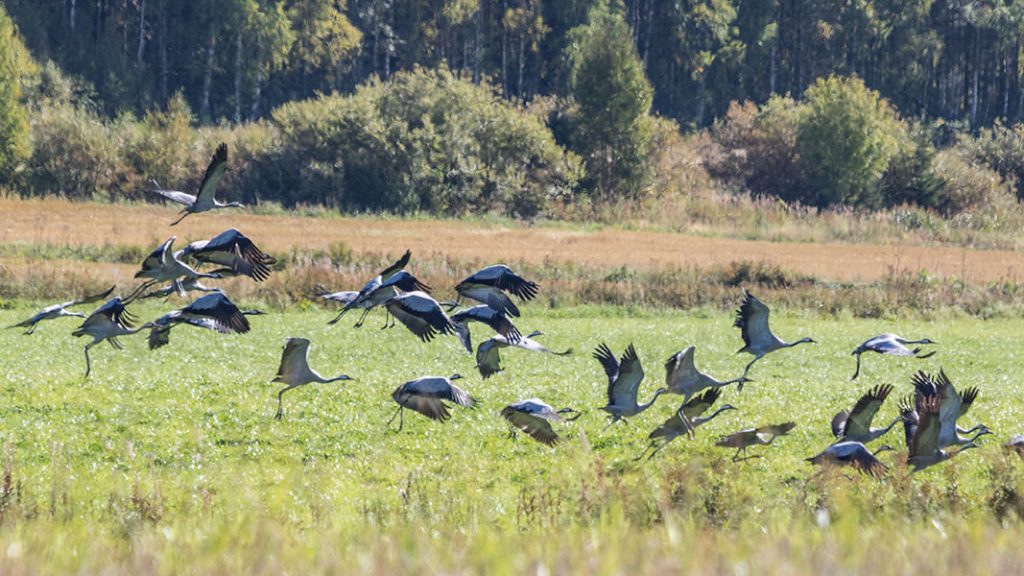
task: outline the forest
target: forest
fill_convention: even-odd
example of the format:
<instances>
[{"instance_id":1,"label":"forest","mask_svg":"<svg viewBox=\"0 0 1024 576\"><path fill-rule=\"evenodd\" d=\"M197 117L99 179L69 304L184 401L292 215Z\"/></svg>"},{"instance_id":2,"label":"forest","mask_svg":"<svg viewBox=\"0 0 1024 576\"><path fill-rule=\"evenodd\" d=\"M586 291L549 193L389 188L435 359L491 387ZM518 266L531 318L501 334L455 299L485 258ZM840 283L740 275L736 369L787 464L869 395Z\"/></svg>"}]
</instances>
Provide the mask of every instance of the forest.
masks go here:
<instances>
[{"instance_id":1,"label":"forest","mask_svg":"<svg viewBox=\"0 0 1024 576\"><path fill-rule=\"evenodd\" d=\"M8 126L0 143L0 187L21 194L107 199L144 199L149 180L194 186L217 141L230 142L234 168L225 195L292 206L314 204L354 211L424 212L448 215L495 212L517 217L594 215L594 206L657 204L682 193L777 198L793 206L879 210L912 205L949 217L970 212L972 225L1016 225L1024 173L1022 50L1024 1L854 0L571 0L24 0L5 0L0 27L5 78L0 79L0 122Z\"/></svg>"}]
</instances>

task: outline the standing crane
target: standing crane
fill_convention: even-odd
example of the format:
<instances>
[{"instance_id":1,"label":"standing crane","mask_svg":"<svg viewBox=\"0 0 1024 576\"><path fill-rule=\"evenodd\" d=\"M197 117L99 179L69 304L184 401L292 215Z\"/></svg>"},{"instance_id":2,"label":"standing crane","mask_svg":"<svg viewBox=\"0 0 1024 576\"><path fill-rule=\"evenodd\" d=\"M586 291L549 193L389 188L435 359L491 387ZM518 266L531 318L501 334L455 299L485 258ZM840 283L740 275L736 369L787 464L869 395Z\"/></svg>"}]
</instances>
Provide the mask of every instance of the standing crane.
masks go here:
<instances>
[{"instance_id":1,"label":"standing crane","mask_svg":"<svg viewBox=\"0 0 1024 576\"><path fill-rule=\"evenodd\" d=\"M223 267L213 272L223 276L245 275L258 282L267 280L271 271L269 267L277 262L258 248L253 241L236 229L231 228L210 239L191 242L181 251L180 255L190 257L200 263L217 265Z\"/></svg>"},{"instance_id":2,"label":"standing crane","mask_svg":"<svg viewBox=\"0 0 1024 576\"><path fill-rule=\"evenodd\" d=\"M781 424L773 425L766 425L756 428L745 429L735 433L721 437L715 445L721 447L737 448L737 452L731 459L735 462L760 457L762 455L746 456L748 447L759 445L771 445L777 437L787 435L796 425L793 421ZM745 456L740 458L741 453Z\"/></svg>"},{"instance_id":3,"label":"standing crane","mask_svg":"<svg viewBox=\"0 0 1024 576\"><path fill-rule=\"evenodd\" d=\"M653 458L658 452L682 434L691 434L697 427L710 421L725 411L737 409L730 404L725 404L708 416L702 415L712 407L721 394L721 388L713 388L685 402L675 414L649 434L650 445L634 460L641 460L648 450L652 450L647 459Z\"/></svg>"},{"instance_id":4,"label":"standing crane","mask_svg":"<svg viewBox=\"0 0 1024 576\"><path fill-rule=\"evenodd\" d=\"M806 459L806 461L820 466L839 466L850 465L862 473L876 477L880 477L886 471L886 467L876 456L883 451L890 451L894 449L890 446L884 445L872 452L861 442L850 440L845 440L834 443L815 456Z\"/></svg>"},{"instance_id":5,"label":"standing crane","mask_svg":"<svg viewBox=\"0 0 1024 576\"><path fill-rule=\"evenodd\" d=\"M562 356L572 354L572 348L559 352L552 351L532 339L545 333L538 331L533 331L527 336L520 338L518 342L512 343L506 338L500 334L482 342L478 345L476 355L477 367L482 377L486 379L502 370L499 349L511 346L525 350Z\"/></svg>"},{"instance_id":6,"label":"standing crane","mask_svg":"<svg viewBox=\"0 0 1024 576\"><path fill-rule=\"evenodd\" d=\"M393 391L392 396L399 407L397 411L387 423L388 426L396 416L400 417L399 432L403 428L404 422L403 410L407 408L418 412L431 419L443 422L447 421L451 416L444 402L448 401L463 407L472 408L476 405L477 401L462 389L455 385L452 381L463 378L459 374L455 374L450 377L430 376L422 377L402 384Z\"/></svg>"},{"instance_id":7,"label":"standing crane","mask_svg":"<svg viewBox=\"0 0 1024 576\"><path fill-rule=\"evenodd\" d=\"M539 288L537 283L526 280L511 270L507 265L498 264L483 268L460 282L455 287L460 299L464 297L485 304L493 309L518 318L521 313L506 292L512 293L523 301L529 301L535 297Z\"/></svg>"},{"instance_id":8,"label":"standing crane","mask_svg":"<svg viewBox=\"0 0 1024 576\"><path fill-rule=\"evenodd\" d=\"M560 438L551 426L551 422L574 421L581 415L578 411L568 407L556 411L550 405L536 398L532 398L507 405L501 410L500 414L507 422L509 429L509 438L515 438L517 430L521 430L535 440L548 446L553 446L559 442ZM576 415L566 419L561 415L571 413Z\"/></svg>"},{"instance_id":9,"label":"standing crane","mask_svg":"<svg viewBox=\"0 0 1024 576\"><path fill-rule=\"evenodd\" d=\"M168 344L170 331L175 325L184 324L215 331L222 334L247 333L250 329L250 325L246 317L252 315L263 315L262 311L256 310L242 311L222 292L218 291L201 297L184 307L166 314L151 324L152 326L148 340L149 349L153 350Z\"/></svg>"},{"instance_id":10,"label":"standing crane","mask_svg":"<svg viewBox=\"0 0 1024 576\"><path fill-rule=\"evenodd\" d=\"M171 201L184 205L183 209L178 213L183 215L170 225L175 225L191 214L209 211L214 209L231 208L243 208L242 204L238 202L222 203L215 198L215 192L226 170L227 156L227 143L221 143L216 150L207 168L197 194L194 195L179 191L161 189L158 183L152 181L156 189L152 191Z\"/></svg>"},{"instance_id":11,"label":"standing crane","mask_svg":"<svg viewBox=\"0 0 1024 576\"><path fill-rule=\"evenodd\" d=\"M753 364L769 353L778 350L795 346L804 343L815 343L811 337L805 337L793 342L785 342L774 335L769 328L769 319L770 309L748 291L744 289L744 298L735 318L734 326L741 329L741 333L745 346L737 351L737 353L745 352L756 356L746 367L742 376L746 376Z\"/></svg>"},{"instance_id":12,"label":"standing crane","mask_svg":"<svg viewBox=\"0 0 1024 576\"><path fill-rule=\"evenodd\" d=\"M101 293L83 296L82 298L48 306L43 309L31 317L25 320L7 327L8 328L25 328L24 335L32 335L40 322L47 320L51 320L63 317L74 317L87 318L84 313L69 311L67 308L102 300L108 296L114 290L115 286L111 286L110 288Z\"/></svg>"},{"instance_id":13,"label":"standing crane","mask_svg":"<svg viewBox=\"0 0 1024 576\"><path fill-rule=\"evenodd\" d=\"M684 407L694 395L706 389L718 389L736 383L741 391L744 382L752 381L744 375L738 378L726 381L719 381L707 375L696 368L694 363L695 347L691 346L671 356L665 363L666 377L666 386L671 394L684 395L682 406ZM690 422L681 408L679 418L684 426L689 426ZM692 428L688 431L692 433Z\"/></svg>"},{"instance_id":14,"label":"standing crane","mask_svg":"<svg viewBox=\"0 0 1024 576\"><path fill-rule=\"evenodd\" d=\"M311 342L305 338L292 337L287 339L282 355L277 374L271 382L286 383L286 386L278 392L278 409L275 415L275 420L281 420L283 416L283 394L292 389L311 383L328 383L342 381L354 380L354 378L344 374L331 378L325 378L309 367L308 360L309 347Z\"/></svg>"},{"instance_id":15,"label":"standing crane","mask_svg":"<svg viewBox=\"0 0 1024 576\"><path fill-rule=\"evenodd\" d=\"M601 363L608 379L607 393L608 397L608 404L600 409L612 415L610 425L618 421L637 415L650 407L660 395L668 392L668 388L663 387L656 390L651 400L644 404L638 404L637 399L639 386L645 375L635 350L632 344L628 346L620 361L617 361L614 355L605 343L601 343L592 356Z\"/></svg>"},{"instance_id":16,"label":"standing crane","mask_svg":"<svg viewBox=\"0 0 1024 576\"><path fill-rule=\"evenodd\" d=\"M906 345L927 344L936 344L928 338L917 340L909 340L892 333L886 333L871 338L857 347L851 354L856 356L856 371L850 380L855 380L859 375L861 364L861 354L868 351L884 354L899 356L909 356L924 359L932 356L937 352L933 351L920 355L921 348L910 349Z\"/></svg>"},{"instance_id":17,"label":"standing crane","mask_svg":"<svg viewBox=\"0 0 1024 576\"><path fill-rule=\"evenodd\" d=\"M93 339L85 345L84 350L87 366L85 375L87 379L91 372L91 362L89 354L89 350L96 345L106 340L117 350L124 349L117 337L138 333L144 329L153 327L152 322L139 327L134 327L135 319L126 309L127 305L136 298L141 291L141 287L123 301L120 297L114 297L92 312L78 328L71 333L74 337L88 336Z\"/></svg>"},{"instance_id":18,"label":"standing crane","mask_svg":"<svg viewBox=\"0 0 1024 576\"><path fill-rule=\"evenodd\" d=\"M893 390L893 385L880 385L865 393L857 402L852 411L842 410L834 416L831 425L833 435L841 441L854 441L866 444L888 433L902 418L898 416L887 426L882 428L871 428L871 423L881 406Z\"/></svg>"}]
</instances>

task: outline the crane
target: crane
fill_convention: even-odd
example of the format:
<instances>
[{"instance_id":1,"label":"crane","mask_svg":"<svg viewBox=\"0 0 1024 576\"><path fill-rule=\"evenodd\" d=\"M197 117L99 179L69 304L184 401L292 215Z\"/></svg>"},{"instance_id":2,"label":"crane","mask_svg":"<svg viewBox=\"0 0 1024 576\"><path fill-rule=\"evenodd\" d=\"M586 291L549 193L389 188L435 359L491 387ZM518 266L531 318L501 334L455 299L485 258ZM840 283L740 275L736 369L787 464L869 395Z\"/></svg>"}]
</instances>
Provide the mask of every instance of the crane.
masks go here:
<instances>
[{"instance_id":1,"label":"crane","mask_svg":"<svg viewBox=\"0 0 1024 576\"><path fill-rule=\"evenodd\" d=\"M614 355L605 343L601 343L592 356L600 362L608 378L607 392L608 396L608 404L600 409L612 415L610 425L620 420L634 416L649 408L661 394L668 392L667 388L663 387L656 390L651 400L644 404L638 404L637 399L639 386L644 378L644 372L633 345L628 346L620 361L617 361Z\"/></svg>"},{"instance_id":2,"label":"crane","mask_svg":"<svg viewBox=\"0 0 1024 576\"><path fill-rule=\"evenodd\" d=\"M911 407L909 402L904 401L901 405L901 410L907 439L908 453L907 463L913 467L915 472L922 470L956 456L966 450L977 447L972 440L960 445L958 450L952 451L944 449L940 444L940 430L942 426L940 412L940 398L936 396L926 396L920 400L916 408Z\"/></svg>"},{"instance_id":3,"label":"crane","mask_svg":"<svg viewBox=\"0 0 1024 576\"><path fill-rule=\"evenodd\" d=\"M47 320L51 320L63 317L74 317L87 318L84 313L69 311L68 308L101 300L107 297L116 287L112 286L104 292L91 295L87 295L77 299L47 306L31 317L18 323L7 327L8 328L25 328L24 335L32 335L40 322Z\"/></svg>"},{"instance_id":4,"label":"crane","mask_svg":"<svg viewBox=\"0 0 1024 576\"><path fill-rule=\"evenodd\" d=\"M572 348L560 352L552 351L532 339L545 334L540 331L533 331L528 335L519 339L517 343L512 343L506 338L500 334L482 342L478 345L476 355L477 367L482 377L486 379L502 370L500 362L500 349L511 346L525 350L562 356L572 354Z\"/></svg>"},{"instance_id":5,"label":"crane","mask_svg":"<svg viewBox=\"0 0 1024 576\"><path fill-rule=\"evenodd\" d=\"M683 395L683 407L696 394L706 389L718 389L731 384L736 383L741 391L744 382L752 381L744 375L738 378L726 381L719 381L707 375L696 368L694 363L695 347L691 346L671 356L665 363L666 376L665 380L669 393ZM679 418L684 426L689 426L689 421L684 412L680 411Z\"/></svg>"},{"instance_id":6,"label":"crane","mask_svg":"<svg viewBox=\"0 0 1024 576\"><path fill-rule=\"evenodd\" d=\"M462 389L452 383L463 376L454 373L451 377L431 376L422 377L402 384L393 391L392 396L399 407L397 411L386 424L390 425L396 415L400 417L399 432L404 424L403 410L407 408L418 412L431 419L443 422L447 421L451 416L444 402L448 401L463 407L472 408L476 405L477 401Z\"/></svg>"},{"instance_id":7,"label":"crane","mask_svg":"<svg viewBox=\"0 0 1024 576\"><path fill-rule=\"evenodd\" d=\"M920 405L925 398L938 397L940 402L940 421L939 444L941 449L951 445L963 445L974 442L981 436L992 433L982 423L967 431L956 424L957 420L965 414L973 404L979 392L976 387L967 388L962 395L957 391L944 371L940 369L938 376L934 377L919 370L912 378L912 382L915 387L915 405L920 411ZM974 437L965 437L960 434L974 434Z\"/></svg>"},{"instance_id":8,"label":"crane","mask_svg":"<svg viewBox=\"0 0 1024 576\"><path fill-rule=\"evenodd\" d=\"M515 438L518 429L537 441L548 446L553 446L559 442L560 438L552 427L551 422L573 421L581 415L578 411L568 407L556 411L553 407L538 399L531 398L508 405L501 410L500 414L507 422L509 429L509 438ZM562 414L576 414L573 416L565 419Z\"/></svg>"},{"instance_id":9,"label":"crane","mask_svg":"<svg viewBox=\"0 0 1024 576\"><path fill-rule=\"evenodd\" d=\"M403 270L410 260L412 251L406 250L402 257L386 268L365 284L353 299L346 304L340 312L329 324L336 324L351 309L364 309L363 313L355 326L360 327L368 314L373 308L385 303L389 299L399 293L395 288L400 288L403 292L418 291L429 293L430 288L420 282L410 274L405 274L391 280Z\"/></svg>"},{"instance_id":10,"label":"crane","mask_svg":"<svg viewBox=\"0 0 1024 576\"><path fill-rule=\"evenodd\" d=\"M1018 453L1019 455L1024 456L1024 434L1019 434L1013 436L1009 439L1005 445L1006 449L1014 451Z\"/></svg>"},{"instance_id":11,"label":"crane","mask_svg":"<svg viewBox=\"0 0 1024 576\"><path fill-rule=\"evenodd\" d=\"M806 461L820 466L839 466L850 465L862 473L877 477L881 476L886 470L886 466L876 458L880 452L894 450L890 445L884 445L872 452L862 442L851 440L845 440L834 443L815 456L806 459Z\"/></svg>"},{"instance_id":12,"label":"crane","mask_svg":"<svg viewBox=\"0 0 1024 576\"><path fill-rule=\"evenodd\" d=\"M278 408L274 419L281 420L283 413L283 393L293 389L311 383L328 383L342 381L354 380L354 378L344 374L331 378L326 378L310 368L308 362L309 347L311 343L309 339L296 337L289 337L285 344L277 374L271 382L286 383L286 386L278 392Z\"/></svg>"},{"instance_id":13,"label":"crane","mask_svg":"<svg viewBox=\"0 0 1024 576\"><path fill-rule=\"evenodd\" d=\"M866 444L888 433L902 418L898 416L887 426L882 428L871 428L871 423L881 406L893 390L893 385L879 385L865 393L857 402L851 411L842 410L834 416L831 425L833 435L842 441L854 441Z\"/></svg>"},{"instance_id":14,"label":"crane","mask_svg":"<svg viewBox=\"0 0 1024 576\"><path fill-rule=\"evenodd\" d=\"M647 459L651 458L680 435L691 434L695 428L710 421L722 413L731 410L737 410L730 404L725 404L708 416L702 415L711 408L721 395L721 388L711 388L702 394L685 401L678 411L671 417L649 434L650 445L634 460L640 460L648 451L653 449Z\"/></svg>"},{"instance_id":15,"label":"crane","mask_svg":"<svg viewBox=\"0 0 1024 576\"><path fill-rule=\"evenodd\" d=\"M179 191L161 189L157 181L152 181L156 189L152 191L171 201L184 205L183 209L178 213L183 215L170 225L175 225L191 214L209 211L213 209L230 208L240 208L244 206L237 202L223 203L215 199L215 192L226 170L228 148L226 143L221 143L216 150L207 168L197 194L194 195Z\"/></svg>"},{"instance_id":16,"label":"crane","mask_svg":"<svg viewBox=\"0 0 1024 576\"><path fill-rule=\"evenodd\" d=\"M748 291L744 289L744 298L738 311L734 326L741 329L741 333L745 346L737 351L737 353L745 352L756 356L745 368L742 376L746 376L753 364L769 353L778 350L795 346L804 343L814 343L813 338L805 337L793 342L785 342L774 335L769 328L769 319L770 309Z\"/></svg>"},{"instance_id":17,"label":"crane","mask_svg":"<svg viewBox=\"0 0 1024 576\"><path fill-rule=\"evenodd\" d=\"M170 331L175 325L185 324L215 331L222 334L247 333L251 328L246 316L264 314L258 310L241 311L224 293L218 291L201 297L184 307L166 314L152 323L152 327L148 339L149 348L153 350L168 344Z\"/></svg>"},{"instance_id":18,"label":"crane","mask_svg":"<svg viewBox=\"0 0 1024 576\"><path fill-rule=\"evenodd\" d=\"M528 301L535 297L539 288L537 283L526 280L514 272L507 266L503 264L496 264L482 269L464 279L455 287L460 299L464 297L487 305L496 310L515 317L519 317L521 313L506 292L512 293L523 301Z\"/></svg>"},{"instance_id":19,"label":"crane","mask_svg":"<svg viewBox=\"0 0 1024 576\"><path fill-rule=\"evenodd\" d=\"M141 293L144 285L137 289L129 296L123 300L119 297L112 298L92 312L72 334L76 337L88 336L93 339L85 345L84 350L87 366L85 375L87 379L91 372L91 362L89 354L89 350L96 345L106 340L117 350L123 349L118 337L137 333L146 328L150 328L154 325L150 322L139 327L134 327L135 320L125 307Z\"/></svg>"},{"instance_id":20,"label":"crane","mask_svg":"<svg viewBox=\"0 0 1024 576\"><path fill-rule=\"evenodd\" d=\"M156 248L143 262L139 271L135 274L134 278L146 278L150 280L143 286L149 287L158 282L171 282L172 286L183 297L185 293L180 278L197 280L201 278L219 279L222 275L214 273L200 273L180 260L178 256L172 249L176 236L172 236Z\"/></svg>"},{"instance_id":21,"label":"crane","mask_svg":"<svg viewBox=\"0 0 1024 576\"><path fill-rule=\"evenodd\" d=\"M406 326L409 330L423 341L428 342L434 338L437 333L449 335L456 334L456 327L442 309L439 303L427 294L421 291L413 291L395 296L387 301L385 305L389 313Z\"/></svg>"},{"instance_id":22,"label":"crane","mask_svg":"<svg viewBox=\"0 0 1024 576\"><path fill-rule=\"evenodd\" d=\"M793 421L781 424L767 425L756 428L745 429L738 432L721 437L715 445L721 447L737 448L737 452L731 459L735 462L752 458L758 458L762 455L746 456L747 450L750 446L772 444L777 437L787 435L796 425ZM741 452L745 457L740 458Z\"/></svg>"},{"instance_id":23,"label":"crane","mask_svg":"<svg viewBox=\"0 0 1024 576\"><path fill-rule=\"evenodd\" d=\"M459 311L451 316L451 320L455 324L458 337L469 354L473 352L468 325L469 321L476 321L487 325L509 342L515 344L522 338L521 334L505 313L482 304Z\"/></svg>"},{"instance_id":24,"label":"crane","mask_svg":"<svg viewBox=\"0 0 1024 576\"><path fill-rule=\"evenodd\" d=\"M886 333L871 338L857 347L851 354L856 356L856 371L850 380L855 380L859 375L861 364L861 354L868 351L884 354L900 356L911 356L921 359L929 358L934 355L935 351L920 355L920 348L909 349L906 345L927 344L936 344L931 340L927 338L916 340L909 340L892 333Z\"/></svg>"},{"instance_id":25,"label":"crane","mask_svg":"<svg viewBox=\"0 0 1024 576\"><path fill-rule=\"evenodd\" d=\"M255 243L235 228L231 228L210 239L191 242L181 251L180 255L193 258L197 262L222 266L214 272L224 276L245 275L258 282L266 280L271 272L270 266L277 262L258 248Z\"/></svg>"}]
</instances>

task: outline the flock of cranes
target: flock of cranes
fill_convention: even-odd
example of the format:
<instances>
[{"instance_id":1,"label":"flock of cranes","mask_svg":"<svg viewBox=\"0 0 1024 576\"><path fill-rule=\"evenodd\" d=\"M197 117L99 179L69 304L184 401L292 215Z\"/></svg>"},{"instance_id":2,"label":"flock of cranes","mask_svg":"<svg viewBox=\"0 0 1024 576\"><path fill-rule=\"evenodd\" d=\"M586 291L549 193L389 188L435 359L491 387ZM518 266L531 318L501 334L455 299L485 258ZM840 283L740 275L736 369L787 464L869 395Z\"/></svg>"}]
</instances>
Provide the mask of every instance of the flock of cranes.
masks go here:
<instances>
[{"instance_id":1,"label":"flock of cranes","mask_svg":"<svg viewBox=\"0 0 1024 576\"><path fill-rule=\"evenodd\" d=\"M174 326L187 325L226 334L243 334L250 330L249 317L264 314L258 310L241 310L221 288L204 286L201 281L243 275L257 282L268 279L275 261L234 227L208 240L193 241L175 252L173 235L145 258L135 276L144 281L127 296L109 298L116 288L47 307L14 326L31 336L41 322L68 316L85 319L71 335L91 338L84 347L87 378L91 372L90 350L104 341L121 350L120 338L147 330L150 350L167 345ZM501 264L485 267L454 285L455 301L438 301L431 295L432 289L407 270L412 254L408 252L368 281L359 291L322 292L321 299L343 306L329 324L337 324L352 310L361 311L355 327L362 326L373 309L385 310L384 329L400 323L425 344L438 336L453 336L470 355L474 350L469 324L480 323L495 333L476 346L476 368L485 380L503 370L499 350L510 347L556 356L571 355L572 349L553 352L536 341L540 330L523 335L513 322L522 314L513 298L525 303L537 296L540 286ZM631 343L619 358L604 342L592 353L607 377L607 404L599 408L610 415L608 426L639 416L665 394L683 396L679 409L648 435L649 444L636 460L653 457L679 436L694 436L696 428L737 407L727 404L714 408L724 389L733 384L741 391L753 366L768 354L815 340L807 336L788 343L775 335L769 327L770 308L745 289L734 323L745 345L737 351L754 356L738 377L721 381L700 371L694 363L696 348L692 345L670 356L665 364L665 382L644 402L639 401L639 388L646 376L637 351ZM899 402L899 415L880 428L871 425L895 387L887 384L869 389L850 410L839 411L831 422L835 442L808 460L815 464L848 465L875 477L887 470L877 454L892 449L888 444L872 451L868 446L902 423L907 447L906 463L915 470L925 469L977 446L977 439L992 432L982 424L966 429L957 425L978 396L977 387L958 391L944 371L934 375L920 371L912 377L913 394ZM442 423L452 417L449 404L471 409L479 402L455 383L462 375L425 376L400 384L391 395L398 407L388 424L399 418L398 431L403 428L405 408ZM519 431L551 447L561 440L554 427L581 417L575 408L556 409L536 397L509 404L500 410L513 438ZM326 378L309 366L310 339L288 337L273 381L285 385L278 393L277 419L283 418L283 396L288 391L308 384L355 380L347 374ZM216 201L213 195L227 165L227 146L222 144L217 150L196 195L158 189L154 192L185 206L175 225L190 214L241 205ZM794 422L755 426L721 437L714 445L735 450L734 462L764 455L746 455L749 448L769 445L795 428ZM907 347L934 344L927 338L912 340L884 333L855 347L856 369L852 379L859 377L863 352L927 358L935 353ZM191 292L205 293L185 306L140 325L126 307L139 298L186 296ZM1024 435L1012 437L1007 446L1024 454ZM89 315L69 309L106 300ZM478 303L463 308L463 299Z\"/></svg>"}]
</instances>

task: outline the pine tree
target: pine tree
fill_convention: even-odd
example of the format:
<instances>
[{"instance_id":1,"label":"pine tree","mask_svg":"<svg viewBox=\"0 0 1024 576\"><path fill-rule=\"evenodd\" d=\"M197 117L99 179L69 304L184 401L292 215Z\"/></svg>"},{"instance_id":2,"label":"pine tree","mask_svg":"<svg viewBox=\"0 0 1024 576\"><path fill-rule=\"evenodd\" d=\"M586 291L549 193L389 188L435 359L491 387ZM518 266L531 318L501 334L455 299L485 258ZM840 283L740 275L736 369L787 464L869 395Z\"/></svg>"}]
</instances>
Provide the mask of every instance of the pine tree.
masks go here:
<instances>
[{"instance_id":1,"label":"pine tree","mask_svg":"<svg viewBox=\"0 0 1024 576\"><path fill-rule=\"evenodd\" d=\"M642 63L631 40L630 31L624 18L622 0L599 0L590 10L587 23L570 31L570 43L567 50L570 64L570 90L578 106L573 122L570 146L584 158L587 172L585 184L598 199L609 200L617 198L637 199L649 189L652 173L647 157L653 133L653 120L648 114L654 92L644 75Z\"/></svg>"}]
</instances>

